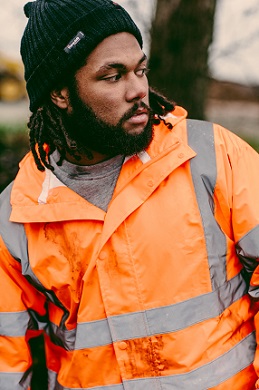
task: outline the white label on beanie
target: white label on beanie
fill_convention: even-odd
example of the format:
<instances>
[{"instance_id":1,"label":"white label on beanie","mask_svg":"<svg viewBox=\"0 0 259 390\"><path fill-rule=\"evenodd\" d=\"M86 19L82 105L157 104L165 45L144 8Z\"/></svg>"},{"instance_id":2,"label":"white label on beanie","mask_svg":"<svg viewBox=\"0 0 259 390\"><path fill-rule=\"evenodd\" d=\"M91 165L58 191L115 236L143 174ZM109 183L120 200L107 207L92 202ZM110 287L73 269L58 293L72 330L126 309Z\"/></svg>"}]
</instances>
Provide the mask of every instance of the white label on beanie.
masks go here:
<instances>
[{"instance_id":1,"label":"white label on beanie","mask_svg":"<svg viewBox=\"0 0 259 390\"><path fill-rule=\"evenodd\" d=\"M76 36L72 39L64 49L64 50L66 53L70 53L71 50L79 43L81 39L85 37L86 36L82 33L84 32L79 31Z\"/></svg>"}]
</instances>

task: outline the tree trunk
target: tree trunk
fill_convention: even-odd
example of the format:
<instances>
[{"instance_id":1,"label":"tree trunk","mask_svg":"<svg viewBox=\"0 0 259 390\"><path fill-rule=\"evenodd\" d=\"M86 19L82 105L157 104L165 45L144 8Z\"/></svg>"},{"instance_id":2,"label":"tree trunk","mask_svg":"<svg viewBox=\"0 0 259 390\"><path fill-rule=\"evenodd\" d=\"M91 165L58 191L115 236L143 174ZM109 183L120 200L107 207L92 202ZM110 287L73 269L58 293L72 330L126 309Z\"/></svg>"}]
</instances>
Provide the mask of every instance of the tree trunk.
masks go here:
<instances>
[{"instance_id":1,"label":"tree trunk","mask_svg":"<svg viewBox=\"0 0 259 390\"><path fill-rule=\"evenodd\" d=\"M151 72L149 77L150 85L156 88L178 104L184 106L187 110L191 118L204 119L204 110L207 93L208 77L208 50L212 40L216 0L198 0L194 1L186 0L157 0L157 5L156 16L152 26L151 36L150 63Z\"/></svg>"}]
</instances>

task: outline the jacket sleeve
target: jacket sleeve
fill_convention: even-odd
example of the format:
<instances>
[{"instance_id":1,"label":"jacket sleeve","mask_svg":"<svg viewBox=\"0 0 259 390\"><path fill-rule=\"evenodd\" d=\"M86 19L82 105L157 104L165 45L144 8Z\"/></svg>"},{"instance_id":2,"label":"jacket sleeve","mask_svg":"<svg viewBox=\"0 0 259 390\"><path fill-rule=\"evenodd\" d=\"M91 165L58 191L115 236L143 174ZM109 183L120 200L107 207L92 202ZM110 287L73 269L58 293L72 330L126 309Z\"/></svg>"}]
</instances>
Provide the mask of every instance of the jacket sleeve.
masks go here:
<instances>
[{"instance_id":1,"label":"jacket sleeve","mask_svg":"<svg viewBox=\"0 0 259 390\"><path fill-rule=\"evenodd\" d=\"M238 182L235 191L236 202L234 202L235 208L234 220L233 224L238 236L238 241L236 246L237 252L249 278L250 282L248 292L259 309L259 222L259 155L247 148L243 156L239 156L238 168L236 173L234 182ZM259 313L257 312L254 319L255 325L257 346L254 363L254 367L259 377ZM259 378L254 386L259 389ZM243 208L243 214L241 211Z\"/></svg>"},{"instance_id":2,"label":"jacket sleeve","mask_svg":"<svg viewBox=\"0 0 259 390\"><path fill-rule=\"evenodd\" d=\"M0 357L0 389L13 390L29 389L31 380L31 369L32 361L29 344L29 338L39 335L40 331L38 323L35 319L45 316L45 299L22 275L20 263L10 255L1 237L0 238L0 291Z\"/></svg>"},{"instance_id":3,"label":"jacket sleeve","mask_svg":"<svg viewBox=\"0 0 259 390\"><path fill-rule=\"evenodd\" d=\"M219 130L218 136L220 140L216 147L219 164L218 169L222 174L221 188L226 188L227 195L225 199L230 211L230 223L232 230L230 234L235 243L237 254L246 272L248 283L248 293L253 299L254 308L258 307L259 295L259 154L241 139L237 137L232 133ZM259 312L255 317L255 323L257 342L259 342ZM257 346L257 351L255 356L254 365L259 377L259 351ZM259 388L259 379L256 384L256 388Z\"/></svg>"},{"instance_id":4,"label":"jacket sleeve","mask_svg":"<svg viewBox=\"0 0 259 390\"><path fill-rule=\"evenodd\" d=\"M39 291L35 289L23 275L22 266L22 259L27 256L27 241L22 224L14 223L9 221L11 211L10 196L12 189L12 182L2 193L0 197L0 290L0 389L11 390L29 389L31 380L32 360L29 343L30 339L40 334L46 326L46 299Z\"/></svg>"},{"instance_id":5,"label":"jacket sleeve","mask_svg":"<svg viewBox=\"0 0 259 390\"><path fill-rule=\"evenodd\" d=\"M216 215L221 226L227 235L235 243L236 251L248 275L248 279L251 283L251 295L259 298L259 268L257 268L259 256L259 155L253 148L240 138L233 133L219 126L214 125L215 144L217 168L217 182L215 187L216 207ZM258 293L252 288L258 285Z\"/></svg>"},{"instance_id":6,"label":"jacket sleeve","mask_svg":"<svg viewBox=\"0 0 259 390\"><path fill-rule=\"evenodd\" d=\"M231 180L228 185L232 189L231 194L232 226L237 253L245 269L250 281L250 287L249 292L252 297L259 298L259 268L258 264L259 256L259 154L246 143L231 133L230 142L230 146L231 152L228 157L232 172Z\"/></svg>"}]
</instances>

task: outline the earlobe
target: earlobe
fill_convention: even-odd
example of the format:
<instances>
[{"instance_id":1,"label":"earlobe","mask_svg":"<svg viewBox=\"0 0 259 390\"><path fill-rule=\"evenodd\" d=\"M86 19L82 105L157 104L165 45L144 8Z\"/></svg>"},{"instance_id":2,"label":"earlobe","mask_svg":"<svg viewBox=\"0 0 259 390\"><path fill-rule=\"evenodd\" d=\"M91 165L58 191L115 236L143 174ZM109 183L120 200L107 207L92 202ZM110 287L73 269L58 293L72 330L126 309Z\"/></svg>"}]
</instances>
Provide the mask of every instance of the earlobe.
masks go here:
<instances>
[{"instance_id":1,"label":"earlobe","mask_svg":"<svg viewBox=\"0 0 259 390\"><path fill-rule=\"evenodd\" d=\"M66 109L69 108L69 96L67 88L64 88L60 90L53 90L50 95L51 97L52 102L62 109Z\"/></svg>"}]
</instances>

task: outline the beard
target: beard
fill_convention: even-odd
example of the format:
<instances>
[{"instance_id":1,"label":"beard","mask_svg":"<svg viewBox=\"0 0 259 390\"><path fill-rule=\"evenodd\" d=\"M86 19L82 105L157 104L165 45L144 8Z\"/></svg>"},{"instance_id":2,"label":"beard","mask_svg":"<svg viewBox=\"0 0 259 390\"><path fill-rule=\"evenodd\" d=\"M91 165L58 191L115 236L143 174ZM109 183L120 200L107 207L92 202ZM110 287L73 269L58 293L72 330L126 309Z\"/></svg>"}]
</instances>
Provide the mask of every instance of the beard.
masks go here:
<instances>
[{"instance_id":1,"label":"beard","mask_svg":"<svg viewBox=\"0 0 259 390\"><path fill-rule=\"evenodd\" d=\"M133 107L122 116L116 125L112 125L99 118L91 108L83 102L78 94L76 86L69 87L69 98L72 109L72 113L66 113L64 118L64 123L67 134L66 135L68 145L76 145L77 153L89 155L93 151L110 156L121 155L129 156L137 153L147 148L151 142L153 137L153 114L150 108L144 103L135 103ZM147 111L149 118L148 122L141 133L134 134L126 132L123 127L123 123L128 119L132 117L140 107L144 107Z\"/></svg>"}]
</instances>

